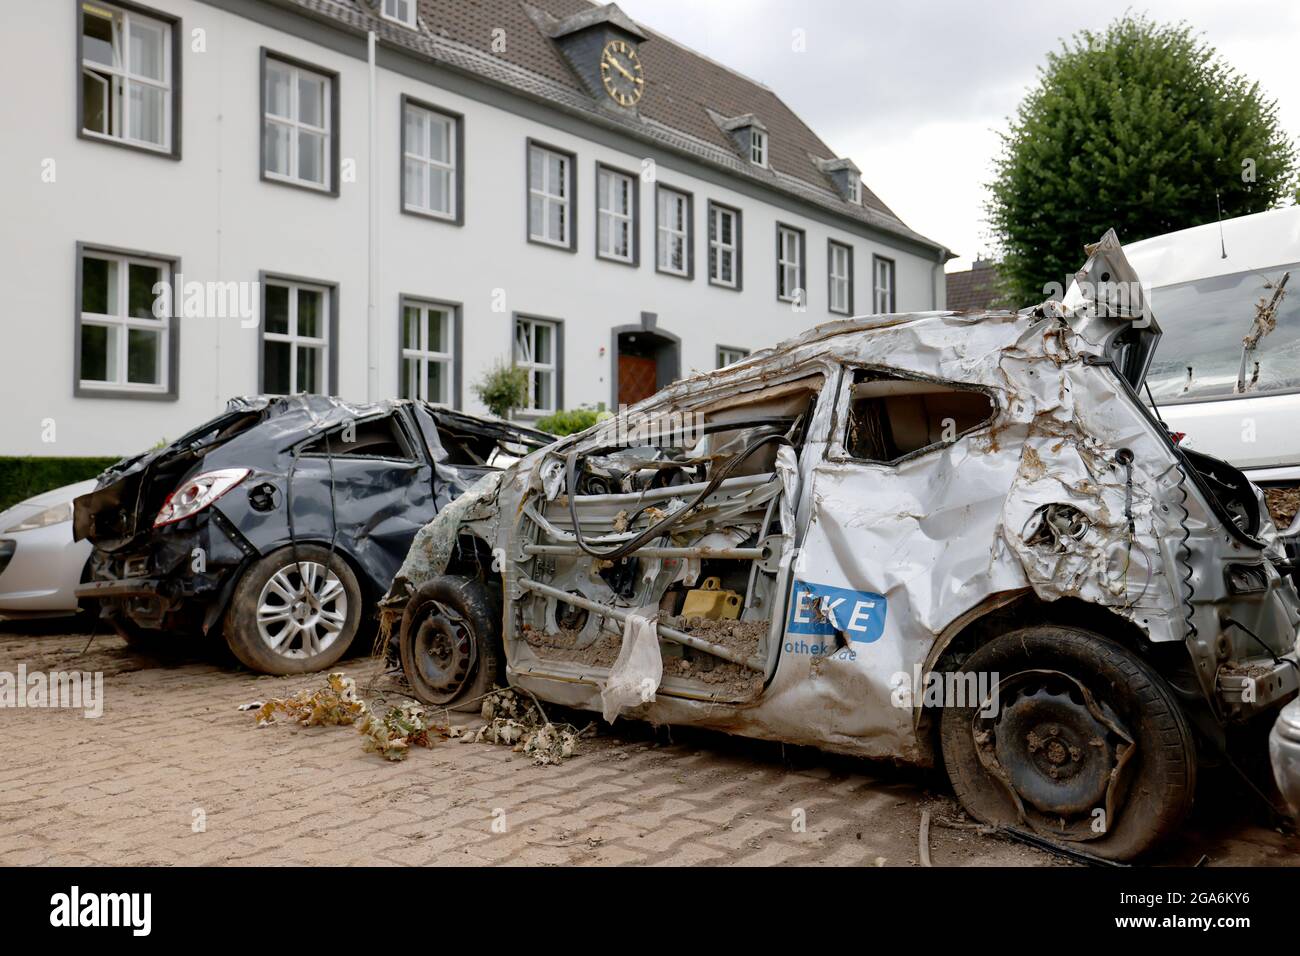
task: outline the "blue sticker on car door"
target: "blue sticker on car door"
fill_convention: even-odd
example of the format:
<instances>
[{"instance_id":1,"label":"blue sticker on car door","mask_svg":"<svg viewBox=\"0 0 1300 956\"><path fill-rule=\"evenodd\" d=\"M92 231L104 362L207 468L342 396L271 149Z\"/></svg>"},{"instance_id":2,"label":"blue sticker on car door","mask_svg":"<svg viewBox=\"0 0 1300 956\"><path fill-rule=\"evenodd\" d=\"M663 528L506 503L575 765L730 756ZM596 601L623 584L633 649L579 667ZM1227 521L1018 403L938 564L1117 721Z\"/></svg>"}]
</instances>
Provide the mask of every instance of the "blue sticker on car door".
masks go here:
<instances>
[{"instance_id":1,"label":"blue sticker on car door","mask_svg":"<svg viewBox=\"0 0 1300 956\"><path fill-rule=\"evenodd\" d=\"M881 594L795 580L787 633L813 635L831 635L842 631L852 642L871 643L883 636L887 610L887 599Z\"/></svg>"}]
</instances>

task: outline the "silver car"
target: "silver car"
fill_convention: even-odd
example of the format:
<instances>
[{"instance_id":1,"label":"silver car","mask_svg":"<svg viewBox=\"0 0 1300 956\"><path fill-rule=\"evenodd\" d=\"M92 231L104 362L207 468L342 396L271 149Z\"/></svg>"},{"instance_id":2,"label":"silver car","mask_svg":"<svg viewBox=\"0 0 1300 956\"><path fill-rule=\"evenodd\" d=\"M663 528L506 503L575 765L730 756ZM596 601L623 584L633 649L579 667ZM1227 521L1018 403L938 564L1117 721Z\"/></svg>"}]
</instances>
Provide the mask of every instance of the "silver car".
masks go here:
<instances>
[{"instance_id":1,"label":"silver car","mask_svg":"<svg viewBox=\"0 0 1300 956\"><path fill-rule=\"evenodd\" d=\"M0 617L12 618L75 614L79 606L75 590L84 577L92 550L91 543L74 541L72 531L73 499L94 489L95 480L91 479L51 490L23 501L0 513Z\"/></svg>"},{"instance_id":2,"label":"silver car","mask_svg":"<svg viewBox=\"0 0 1300 956\"><path fill-rule=\"evenodd\" d=\"M480 482L421 531L383 603L407 679L417 697L436 705L471 707L498 680L559 704L668 724L686 724L946 770L957 798L973 816L1106 858L1135 857L1177 829L1191 809L1199 759L1223 751L1226 728L1272 715L1295 693L1300 594L1259 492L1235 467L1181 448L1137 396L1161 332L1112 231L1094 246L1065 299L1016 312L890 314L831 322L716 372L687 379L579 435L565 439Z\"/></svg>"}]
</instances>

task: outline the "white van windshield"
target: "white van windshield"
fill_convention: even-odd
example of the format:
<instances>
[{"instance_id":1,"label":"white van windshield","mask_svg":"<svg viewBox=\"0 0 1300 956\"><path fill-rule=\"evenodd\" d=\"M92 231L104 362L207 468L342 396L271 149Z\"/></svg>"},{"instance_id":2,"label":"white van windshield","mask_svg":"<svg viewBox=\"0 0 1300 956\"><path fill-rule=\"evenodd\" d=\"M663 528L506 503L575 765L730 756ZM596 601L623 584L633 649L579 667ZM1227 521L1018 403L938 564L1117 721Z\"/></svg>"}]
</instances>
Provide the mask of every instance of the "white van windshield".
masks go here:
<instances>
[{"instance_id":1,"label":"white van windshield","mask_svg":"<svg viewBox=\"0 0 1300 956\"><path fill-rule=\"evenodd\" d=\"M1147 380L1156 400L1198 399L1234 394L1242 355L1242 339L1251 329L1258 301L1272 297L1273 285L1288 271L1292 275L1276 314L1276 327L1261 339L1247 362L1246 383L1251 383L1255 362L1259 363L1258 380L1246 390L1251 394L1300 388L1300 263L1203 279L1152 289L1152 309L1163 330Z\"/></svg>"}]
</instances>

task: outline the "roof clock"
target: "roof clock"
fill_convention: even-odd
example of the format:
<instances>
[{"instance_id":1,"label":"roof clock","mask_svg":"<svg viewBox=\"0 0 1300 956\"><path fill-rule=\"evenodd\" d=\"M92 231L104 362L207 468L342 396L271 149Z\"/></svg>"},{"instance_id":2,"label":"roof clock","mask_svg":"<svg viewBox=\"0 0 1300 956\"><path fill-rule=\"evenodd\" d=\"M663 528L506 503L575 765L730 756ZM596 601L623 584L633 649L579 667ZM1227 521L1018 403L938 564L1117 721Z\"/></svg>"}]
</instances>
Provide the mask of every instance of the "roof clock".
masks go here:
<instances>
[{"instance_id":1,"label":"roof clock","mask_svg":"<svg viewBox=\"0 0 1300 956\"><path fill-rule=\"evenodd\" d=\"M629 108L635 106L640 99L644 89L643 69L635 46L623 39L611 39L604 47L601 54L600 65L602 85L606 93L621 106Z\"/></svg>"},{"instance_id":2,"label":"roof clock","mask_svg":"<svg viewBox=\"0 0 1300 956\"><path fill-rule=\"evenodd\" d=\"M587 8L575 15L559 20L537 11L532 13L594 98L612 109L635 110L644 94L646 80L640 54L640 44L648 39L647 34L612 2L604 6Z\"/></svg>"}]
</instances>

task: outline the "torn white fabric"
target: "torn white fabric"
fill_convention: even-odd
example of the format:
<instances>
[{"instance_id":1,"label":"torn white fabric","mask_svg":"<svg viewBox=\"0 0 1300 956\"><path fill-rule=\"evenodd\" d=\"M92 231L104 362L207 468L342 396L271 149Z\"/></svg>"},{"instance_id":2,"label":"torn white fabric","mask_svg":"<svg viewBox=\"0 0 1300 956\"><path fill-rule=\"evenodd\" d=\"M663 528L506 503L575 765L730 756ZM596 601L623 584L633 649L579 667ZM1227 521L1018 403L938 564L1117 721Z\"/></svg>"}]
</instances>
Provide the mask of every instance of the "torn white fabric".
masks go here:
<instances>
[{"instance_id":1,"label":"torn white fabric","mask_svg":"<svg viewBox=\"0 0 1300 956\"><path fill-rule=\"evenodd\" d=\"M601 691L602 715L607 722L613 722L623 711L644 703L652 703L663 676L663 665L656 624L659 613L658 606L636 608L629 615L625 624L620 652Z\"/></svg>"}]
</instances>

